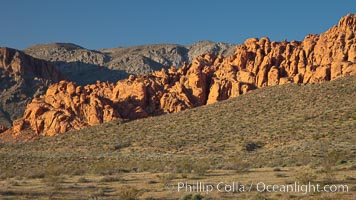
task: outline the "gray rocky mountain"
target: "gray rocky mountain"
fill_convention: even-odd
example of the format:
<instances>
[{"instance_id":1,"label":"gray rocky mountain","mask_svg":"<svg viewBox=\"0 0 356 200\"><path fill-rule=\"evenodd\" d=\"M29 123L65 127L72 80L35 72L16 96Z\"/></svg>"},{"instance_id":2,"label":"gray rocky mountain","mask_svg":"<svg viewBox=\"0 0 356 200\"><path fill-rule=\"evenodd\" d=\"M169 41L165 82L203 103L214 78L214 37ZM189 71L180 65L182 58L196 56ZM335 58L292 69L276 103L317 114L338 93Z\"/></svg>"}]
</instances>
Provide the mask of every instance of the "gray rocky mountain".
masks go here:
<instances>
[{"instance_id":1,"label":"gray rocky mountain","mask_svg":"<svg viewBox=\"0 0 356 200\"><path fill-rule=\"evenodd\" d=\"M236 49L235 45L223 43L216 43L209 41L201 41L187 46L172 44L157 44L115 48L96 50L90 50L71 43L60 43L42 44L34 45L24 50L25 53L37 58L53 62L58 66L61 72L68 77L68 79L76 82L82 85L95 82L97 80L115 82L126 77L130 74L143 74L158 70L172 66L180 67L185 62L190 62L195 57L207 53L212 53L224 55L224 56L231 55Z\"/></svg>"},{"instance_id":2,"label":"gray rocky mountain","mask_svg":"<svg viewBox=\"0 0 356 200\"><path fill-rule=\"evenodd\" d=\"M225 55L225 56L233 53L235 49L235 45L206 41L202 41L191 45L186 46L171 44L159 44L96 50L90 50L74 44L68 43L62 43L40 44L34 45L22 51L9 48L0 48L0 126L9 127L14 120L22 116L27 105L32 99L44 94L48 86L60 80L70 80L82 85L94 83L98 80L103 81L116 82L121 79L127 78L129 74L143 74L158 70L172 66L180 67L185 62L190 62L196 56L206 53L213 53Z\"/></svg>"}]
</instances>

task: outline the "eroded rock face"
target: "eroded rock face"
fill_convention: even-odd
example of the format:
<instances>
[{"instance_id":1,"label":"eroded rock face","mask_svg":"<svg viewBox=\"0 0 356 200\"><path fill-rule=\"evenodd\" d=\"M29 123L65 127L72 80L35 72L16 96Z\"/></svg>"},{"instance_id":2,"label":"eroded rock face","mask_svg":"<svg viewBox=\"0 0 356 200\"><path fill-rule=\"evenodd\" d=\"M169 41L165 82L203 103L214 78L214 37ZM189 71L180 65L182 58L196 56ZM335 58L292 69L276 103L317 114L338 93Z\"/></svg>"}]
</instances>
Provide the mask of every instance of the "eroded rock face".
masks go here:
<instances>
[{"instance_id":1,"label":"eroded rock face","mask_svg":"<svg viewBox=\"0 0 356 200\"><path fill-rule=\"evenodd\" d=\"M38 97L46 92L47 87L51 84L55 83L64 78L58 70L50 63L46 61L37 59L27 55L20 51L9 48L0 48L0 124L9 127L12 121L22 116L27 105L34 97Z\"/></svg>"},{"instance_id":2,"label":"eroded rock face","mask_svg":"<svg viewBox=\"0 0 356 200\"><path fill-rule=\"evenodd\" d=\"M65 132L69 130L74 130L119 118L134 119L168 113L178 112L190 108L213 103L243 94L253 89L268 86L272 86L289 83L317 83L331 80L356 73L355 42L356 15L348 15L341 19L338 25L333 27L321 35L308 35L303 41L279 42L272 42L267 38L252 38L237 46L235 53L228 57L212 54L206 54L195 58L190 65L186 63L179 69L173 67L145 75L137 76L131 76L127 79L119 81L115 84L99 82L81 87L73 83L63 81L50 87L44 96L34 99L27 107L24 117L14 122L14 127L6 132L20 135L23 129L29 127L39 135L51 135Z\"/></svg>"},{"instance_id":3,"label":"eroded rock face","mask_svg":"<svg viewBox=\"0 0 356 200\"><path fill-rule=\"evenodd\" d=\"M17 123L15 123L13 128L16 133L14 134L20 134L22 128L27 125L38 134L45 135L53 135L59 133L63 133L70 130L75 130L113 120L119 118L120 116L113 107L111 101L107 98L111 95L113 88L113 84L97 82L96 84L88 85L84 87L78 86L74 83L65 81L60 81L60 82L49 87L45 95L34 99L27 107L23 119L19 119Z\"/></svg>"}]
</instances>

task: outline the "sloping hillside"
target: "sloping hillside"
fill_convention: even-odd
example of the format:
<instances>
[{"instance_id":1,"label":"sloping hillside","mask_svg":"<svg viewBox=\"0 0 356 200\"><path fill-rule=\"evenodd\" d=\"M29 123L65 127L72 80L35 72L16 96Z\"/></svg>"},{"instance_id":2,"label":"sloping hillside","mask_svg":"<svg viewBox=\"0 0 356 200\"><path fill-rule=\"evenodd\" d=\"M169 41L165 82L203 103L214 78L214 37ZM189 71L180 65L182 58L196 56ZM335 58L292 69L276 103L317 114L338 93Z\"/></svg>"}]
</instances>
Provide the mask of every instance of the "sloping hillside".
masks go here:
<instances>
[{"instance_id":1,"label":"sloping hillside","mask_svg":"<svg viewBox=\"0 0 356 200\"><path fill-rule=\"evenodd\" d=\"M247 39L243 44L239 45L233 55L226 57L221 55L207 54L196 57L190 64L185 64L179 69L173 67L141 76L131 76L127 79L121 80L113 84L99 82L81 87L72 82L63 81L50 87L44 96L35 99L28 105L23 118L17 120L5 135L13 135L15 139L29 129L33 131L34 135L51 135L63 133L67 131L80 129L116 119L136 119L168 113L178 112L191 108L214 103L244 94L254 89L290 83L318 83L333 80L356 73L356 47L355 43L356 23L356 15L350 14L340 19L339 23L320 35L307 35L303 41L279 42L272 42L267 38L255 38Z\"/></svg>"},{"instance_id":2,"label":"sloping hillside","mask_svg":"<svg viewBox=\"0 0 356 200\"><path fill-rule=\"evenodd\" d=\"M15 176L33 178L50 177L43 179L44 183L54 176L73 175L92 176L121 174L127 178L114 180L115 182L126 185L131 173L142 172L160 172L184 174L194 177L197 172L205 174L209 170L234 170L240 173L250 169L264 167L282 167L282 173L295 173L299 166L309 166L316 169L320 167L327 169L327 175L337 173L330 170L337 166L345 170L351 165L355 165L356 101L356 75L329 82L305 85L297 84L289 84L255 90L245 95L214 104L191 109L181 112L127 122L119 120L81 130L51 137L37 138L37 141L22 143L1 143L0 148L0 177L10 177ZM142 181L139 177L134 184L141 192L160 196L164 199L176 199L177 193L172 194L165 190L159 194L144 187L159 187L154 184L143 185L151 175L145 175ZM97 193L86 187L80 189L81 193L72 193L78 186L74 185L70 188L63 188L57 197L64 198L66 194L68 198ZM348 183L352 185L352 181L345 181L342 177L355 175L354 171L340 171L341 175L328 181L335 183ZM101 196L105 199L118 198L119 193L104 192L110 196ZM32 195L47 195L37 192L39 188L33 188L25 194ZM313 174L295 175L298 177L315 175L324 181L323 172ZM209 177L219 180L227 175L222 174L216 177L213 172ZM37 179L29 179L30 183L39 184ZM14 191L23 187L19 184ZM290 181L296 181L293 174ZM25 193L13 193L8 194L21 195ZM343 195L352 195L352 193L344 193ZM283 167L293 167L288 170ZM100 181L93 177L89 179ZM45 185L40 187L50 187Z\"/></svg>"},{"instance_id":3,"label":"sloping hillside","mask_svg":"<svg viewBox=\"0 0 356 200\"><path fill-rule=\"evenodd\" d=\"M118 167L123 169L130 168L130 162L126 163L120 162L123 158L136 161L142 164L148 161L171 164L172 160L182 156L198 159L208 156L218 160L212 164L213 168L228 167L228 160L240 155L253 166L275 166L286 165L291 166L299 164L317 163L326 156L328 152L335 151L342 152L342 159L352 159L355 152L354 146L356 123L356 87L356 76L352 76L325 83L305 85L290 84L260 89L239 97L214 104L184 111L179 113L171 114L125 122L120 120L57 136L40 138L33 142L14 144L2 144L0 160L1 173L11 166L19 166L19 171L14 173L24 173L32 167L41 167L38 162L48 161L60 164L62 159L68 160L67 168L77 168L77 162L84 162L83 170L87 170L102 157L113 161ZM76 161L76 157L87 157L84 161ZM152 168L148 166L147 170L154 170L157 166L152 164ZM17 162L24 162L20 167ZM249 149L250 142L254 148Z\"/></svg>"}]
</instances>

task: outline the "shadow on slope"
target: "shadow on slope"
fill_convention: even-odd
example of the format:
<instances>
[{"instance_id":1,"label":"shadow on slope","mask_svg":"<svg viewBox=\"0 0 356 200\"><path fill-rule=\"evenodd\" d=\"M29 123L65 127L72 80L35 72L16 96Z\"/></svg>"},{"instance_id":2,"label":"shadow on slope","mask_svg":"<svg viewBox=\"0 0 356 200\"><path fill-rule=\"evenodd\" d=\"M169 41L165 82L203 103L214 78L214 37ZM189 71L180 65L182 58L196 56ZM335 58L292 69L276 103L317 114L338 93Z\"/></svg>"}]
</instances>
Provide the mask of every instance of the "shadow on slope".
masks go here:
<instances>
[{"instance_id":1,"label":"shadow on slope","mask_svg":"<svg viewBox=\"0 0 356 200\"><path fill-rule=\"evenodd\" d=\"M119 80L127 78L129 74L121 70L112 70L106 67L77 61L73 62L56 61L52 62L61 72L61 73L65 75L68 80L75 82L80 85L85 85L94 83L98 80L102 82L106 82L107 81L115 83Z\"/></svg>"}]
</instances>

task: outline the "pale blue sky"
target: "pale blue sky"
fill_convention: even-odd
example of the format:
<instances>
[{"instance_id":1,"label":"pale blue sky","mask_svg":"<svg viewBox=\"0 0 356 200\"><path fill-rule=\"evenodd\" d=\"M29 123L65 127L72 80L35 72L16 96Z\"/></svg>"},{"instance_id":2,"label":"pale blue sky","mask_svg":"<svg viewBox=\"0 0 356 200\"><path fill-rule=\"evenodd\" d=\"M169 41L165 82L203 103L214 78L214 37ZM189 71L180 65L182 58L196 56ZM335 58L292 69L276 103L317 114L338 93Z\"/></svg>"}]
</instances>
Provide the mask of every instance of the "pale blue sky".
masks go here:
<instances>
[{"instance_id":1,"label":"pale blue sky","mask_svg":"<svg viewBox=\"0 0 356 200\"><path fill-rule=\"evenodd\" d=\"M188 44L203 40L209 40L217 42L242 43L246 38L267 36L274 40L300 40L310 33L321 33L337 23L340 18L348 13L353 13L356 9L356 1L352 0L343 1L307 0L289 1L283 0L257 1L217 0L213 1L191 0L104 0L100 1L82 0L0 0L1 9L0 16L1 21L0 46L5 46L22 49L36 43L65 42L71 42L92 49L155 43L171 43Z\"/></svg>"}]
</instances>

